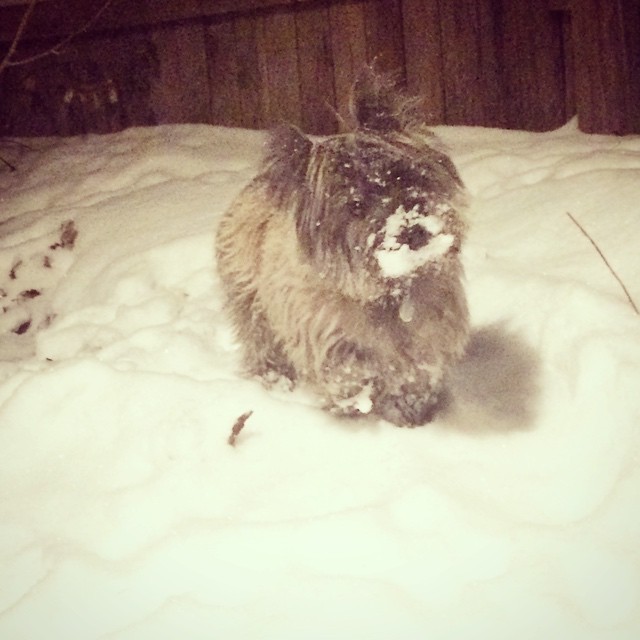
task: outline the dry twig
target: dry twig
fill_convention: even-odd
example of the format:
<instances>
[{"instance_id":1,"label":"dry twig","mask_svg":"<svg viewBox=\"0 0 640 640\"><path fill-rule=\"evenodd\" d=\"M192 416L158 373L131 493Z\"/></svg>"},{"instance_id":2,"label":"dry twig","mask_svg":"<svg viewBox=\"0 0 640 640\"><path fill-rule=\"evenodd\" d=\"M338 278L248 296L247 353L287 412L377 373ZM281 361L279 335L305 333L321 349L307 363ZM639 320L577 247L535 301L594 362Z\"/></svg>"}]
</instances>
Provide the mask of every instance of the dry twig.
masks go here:
<instances>
[{"instance_id":1,"label":"dry twig","mask_svg":"<svg viewBox=\"0 0 640 640\"><path fill-rule=\"evenodd\" d=\"M1 162L8 167L11 172L12 170L12 172L17 170L15 166L1 156L0 157L0 162Z\"/></svg>"},{"instance_id":2,"label":"dry twig","mask_svg":"<svg viewBox=\"0 0 640 640\"><path fill-rule=\"evenodd\" d=\"M566 214L591 243L600 256L610 272L619 283L629 302L636 314L640 315L640 311L631 296L624 283L612 267L596 243L589 234L570 212L567 211Z\"/></svg>"},{"instance_id":3,"label":"dry twig","mask_svg":"<svg viewBox=\"0 0 640 640\"><path fill-rule=\"evenodd\" d=\"M230 435L228 439L228 444L235 447L236 440L238 435L244 427L249 418L253 413L252 409L238 417L234 424Z\"/></svg>"},{"instance_id":4,"label":"dry twig","mask_svg":"<svg viewBox=\"0 0 640 640\"><path fill-rule=\"evenodd\" d=\"M17 60L12 59L35 7L37 0L31 0L26 8L16 32L7 52L4 57L0 62L0 75L7 67L23 65L30 63L50 55L59 55L64 47L70 43L73 39L89 30L93 26L114 0L106 0L93 16L76 30L48 49L37 54Z\"/></svg>"},{"instance_id":5,"label":"dry twig","mask_svg":"<svg viewBox=\"0 0 640 640\"><path fill-rule=\"evenodd\" d=\"M0 75L4 70L4 69L11 65L11 60L16 50L17 46L28 23L35 6L37 0L30 0L29 4L26 8L12 41L6 54L0 63Z\"/></svg>"}]
</instances>

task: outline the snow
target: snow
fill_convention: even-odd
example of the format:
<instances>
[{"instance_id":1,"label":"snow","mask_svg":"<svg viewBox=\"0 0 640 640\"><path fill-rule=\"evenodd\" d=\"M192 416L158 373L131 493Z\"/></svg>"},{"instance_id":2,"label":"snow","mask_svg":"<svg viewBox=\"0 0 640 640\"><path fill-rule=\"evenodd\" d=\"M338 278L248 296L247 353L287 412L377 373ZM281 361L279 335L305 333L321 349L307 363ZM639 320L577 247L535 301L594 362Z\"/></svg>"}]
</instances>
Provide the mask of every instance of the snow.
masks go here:
<instances>
[{"instance_id":1,"label":"snow","mask_svg":"<svg viewBox=\"0 0 640 640\"><path fill-rule=\"evenodd\" d=\"M0 638L13 640L242 639L501 639L630 640L640 638L640 321L594 248L565 213L570 212L589 232L636 300L640 301L639 218L640 138L584 135L571 123L556 132L534 133L458 127L438 128L473 197L469 235L463 253L474 333L468 354L453 376L453 403L429 427L401 430L372 417L346 421L325 413L305 390L270 389L238 375L239 353L223 310L213 257L213 235L220 214L257 169L262 133L192 125L167 126L82 138L24 140L28 148L0 140L0 150L19 170L0 172L0 306L0 530ZM78 233L72 245L54 248L70 220ZM239 416L253 410L232 447L227 440Z\"/></svg>"}]
</instances>

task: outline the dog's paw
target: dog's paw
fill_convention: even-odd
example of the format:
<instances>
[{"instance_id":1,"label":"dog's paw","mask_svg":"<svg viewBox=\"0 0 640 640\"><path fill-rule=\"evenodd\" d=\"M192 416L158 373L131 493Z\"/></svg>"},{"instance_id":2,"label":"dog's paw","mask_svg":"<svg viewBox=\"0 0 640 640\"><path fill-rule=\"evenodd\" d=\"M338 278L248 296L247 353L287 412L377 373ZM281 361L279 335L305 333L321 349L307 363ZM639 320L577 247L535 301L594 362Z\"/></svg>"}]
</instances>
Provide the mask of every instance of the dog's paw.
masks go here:
<instances>
[{"instance_id":1,"label":"dog's paw","mask_svg":"<svg viewBox=\"0 0 640 640\"><path fill-rule=\"evenodd\" d=\"M256 374L266 389L279 389L285 391L292 391L296 385L294 377L288 375L277 369L269 368L256 373Z\"/></svg>"},{"instance_id":2,"label":"dog's paw","mask_svg":"<svg viewBox=\"0 0 640 640\"><path fill-rule=\"evenodd\" d=\"M373 403L371 398L372 390L372 383L367 383L358 390L346 395L342 397L332 397L326 407L332 414L348 417L355 417L369 414L373 408Z\"/></svg>"},{"instance_id":3,"label":"dog's paw","mask_svg":"<svg viewBox=\"0 0 640 640\"><path fill-rule=\"evenodd\" d=\"M439 399L437 395L427 390L422 391L408 390L396 395L387 395L377 399L374 405L374 411L384 419L398 426L405 427L415 427L424 425L432 421L439 408Z\"/></svg>"}]
</instances>

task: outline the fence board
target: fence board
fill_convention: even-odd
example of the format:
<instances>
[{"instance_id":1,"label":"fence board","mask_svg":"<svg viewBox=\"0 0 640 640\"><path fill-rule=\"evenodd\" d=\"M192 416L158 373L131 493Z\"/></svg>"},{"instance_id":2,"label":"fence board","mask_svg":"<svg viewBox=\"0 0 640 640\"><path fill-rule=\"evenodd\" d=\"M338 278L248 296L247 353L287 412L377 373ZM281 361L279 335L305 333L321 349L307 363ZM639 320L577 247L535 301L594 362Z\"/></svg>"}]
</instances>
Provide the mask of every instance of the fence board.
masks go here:
<instances>
[{"instance_id":1,"label":"fence board","mask_svg":"<svg viewBox=\"0 0 640 640\"><path fill-rule=\"evenodd\" d=\"M539 129L558 127L577 110L581 129L592 132L640 133L640 9L637 0L299 0L115 0L88 33L76 38L63 52L27 66L6 69L0 76L0 133L18 135L44 135L107 131L132 125L165 122L203 122L261 129L286 120L315 133L329 133L337 128L329 104L347 117L350 84L363 64L377 58L379 68L396 72L412 93L424 96L427 122ZM92 18L100 3L95 0L50 0L38 4L25 41L21 43L23 53L42 51L56 42L43 36L71 32ZM25 8L0 7L0 41L8 42Z\"/></svg>"},{"instance_id":2,"label":"fence board","mask_svg":"<svg viewBox=\"0 0 640 640\"><path fill-rule=\"evenodd\" d=\"M262 83L260 63L260 54L258 48L258 34L262 28L261 17L240 15L234 19L234 27L238 74L237 81L239 96L237 120L240 126L257 129L264 128L266 124L262 99Z\"/></svg>"},{"instance_id":3,"label":"fence board","mask_svg":"<svg viewBox=\"0 0 640 640\"><path fill-rule=\"evenodd\" d=\"M432 124L443 122L445 118L445 102L443 80L442 44L440 26L440 13L438 0L404 0L402 5L403 13L403 28L407 89L411 94L421 96L424 101L424 112L427 123Z\"/></svg>"},{"instance_id":4,"label":"fence board","mask_svg":"<svg viewBox=\"0 0 640 640\"><path fill-rule=\"evenodd\" d=\"M177 25L173 27L163 27L150 31L150 37L156 48L158 61L158 77L153 81L150 99L158 124L166 123L185 122L202 123L210 121L209 106L209 88L206 52L203 25L190 26Z\"/></svg>"},{"instance_id":5,"label":"fence board","mask_svg":"<svg viewBox=\"0 0 640 640\"><path fill-rule=\"evenodd\" d=\"M76 31L81 26L91 20L90 32L95 33L101 31L144 26L151 26L182 21L191 21L230 14L255 13L265 9L283 8L289 10L302 4L312 4L318 0L114 0L95 22L93 18L103 3L96 0L48 0L37 3L24 35L25 39L65 36ZM12 5L2 8L3 19L0 23L0 41L10 41L21 19L28 0L23 0L22 5Z\"/></svg>"},{"instance_id":6,"label":"fence board","mask_svg":"<svg viewBox=\"0 0 640 640\"><path fill-rule=\"evenodd\" d=\"M208 94L210 98L210 104L209 121L214 124L224 124L228 126L243 126L241 102L239 83L238 53L236 43L235 23L231 20L214 21L205 27L205 44L208 73Z\"/></svg>"},{"instance_id":7,"label":"fence board","mask_svg":"<svg viewBox=\"0 0 640 640\"><path fill-rule=\"evenodd\" d=\"M364 4L364 10L367 54L369 61L376 60L378 68L397 74L400 82L405 82L405 67L402 18L400 0L370 0Z\"/></svg>"},{"instance_id":8,"label":"fence board","mask_svg":"<svg viewBox=\"0 0 640 640\"><path fill-rule=\"evenodd\" d=\"M300 78L298 66L295 20L294 14L278 11L265 14L259 18L260 26L257 31L258 41L258 53L262 92L262 101L264 112L264 125L270 127L285 121L300 125L302 120L301 113Z\"/></svg>"},{"instance_id":9,"label":"fence board","mask_svg":"<svg viewBox=\"0 0 640 640\"><path fill-rule=\"evenodd\" d=\"M605 3L598 0L583 0L574 7L573 13L575 58L579 63L576 67L576 102L581 130L589 132L607 131L621 134L640 131L640 90L639 86L640 30L640 10L635 0L611 0Z\"/></svg>"},{"instance_id":10,"label":"fence board","mask_svg":"<svg viewBox=\"0 0 640 640\"><path fill-rule=\"evenodd\" d=\"M349 112L349 103L352 84L359 71L368 60L366 45L366 37L364 7L364 2L356 3L340 3L332 4L329 8L334 74L336 109L342 119L341 128L346 129L353 125Z\"/></svg>"},{"instance_id":11,"label":"fence board","mask_svg":"<svg viewBox=\"0 0 640 640\"><path fill-rule=\"evenodd\" d=\"M328 8L324 6L313 6L311 9L304 8L296 13L296 21L302 117L301 123L304 130L314 134L326 134L334 132L336 128L336 118L334 112L335 99L333 62L332 58L330 24Z\"/></svg>"},{"instance_id":12,"label":"fence board","mask_svg":"<svg viewBox=\"0 0 640 640\"><path fill-rule=\"evenodd\" d=\"M520 127L542 130L558 127L565 121L564 76L562 24L548 8L546 0L531 0L528 4L518 3L502 0L502 12L498 22L502 33L497 42L501 51L500 60L504 84L502 101L507 107L504 125L511 128Z\"/></svg>"},{"instance_id":13,"label":"fence board","mask_svg":"<svg viewBox=\"0 0 640 640\"><path fill-rule=\"evenodd\" d=\"M486 0L460 0L455 3L443 0L440 5L444 78L445 108L445 115L447 123L478 125L485 123L488 115L485 110L485 94L480 41L480 29L477 5ZM469 96L474 96L474 100L469 100Z\"/></svg>"}]
</instances>

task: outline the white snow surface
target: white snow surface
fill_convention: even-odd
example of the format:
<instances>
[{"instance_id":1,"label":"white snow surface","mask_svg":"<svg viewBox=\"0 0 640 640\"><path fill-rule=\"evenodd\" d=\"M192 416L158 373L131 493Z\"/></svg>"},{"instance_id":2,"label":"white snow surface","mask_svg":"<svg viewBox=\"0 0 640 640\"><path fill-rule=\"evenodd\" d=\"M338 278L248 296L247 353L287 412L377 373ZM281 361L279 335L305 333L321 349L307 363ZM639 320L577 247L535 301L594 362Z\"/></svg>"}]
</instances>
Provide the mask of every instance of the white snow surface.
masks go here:
<instances>
[{"instance_id":1,"label":"white snow surface","mask_svg":"<svg viewBox=\"0 0 640 640\"><path fill-rule=\"evenodd\" d=\"M340 639L637 640L640 636L640 320L590 242L565 213L570 211L595 240L636 301L640 301L640 138L584 135L571 123L556 132L536 133L456 127L437 127L473 197L469 237L463 251L474 334L467 357L453 375L453 403L430 426L405 430L371 417L347 421L324 413L306 390L263 389L259 382L239 376L239 352L223 308L212 248L216 222L235 194L255 174L264 134L191 124L133 129L112 135L0 142L0 153L19 168L0 171L0 318L0 636L3 640ZM74 245L52 249L69 220L78 232ZM239 415L254 410L232 447L227 440Z\"/></svg>"}]
</instances>

